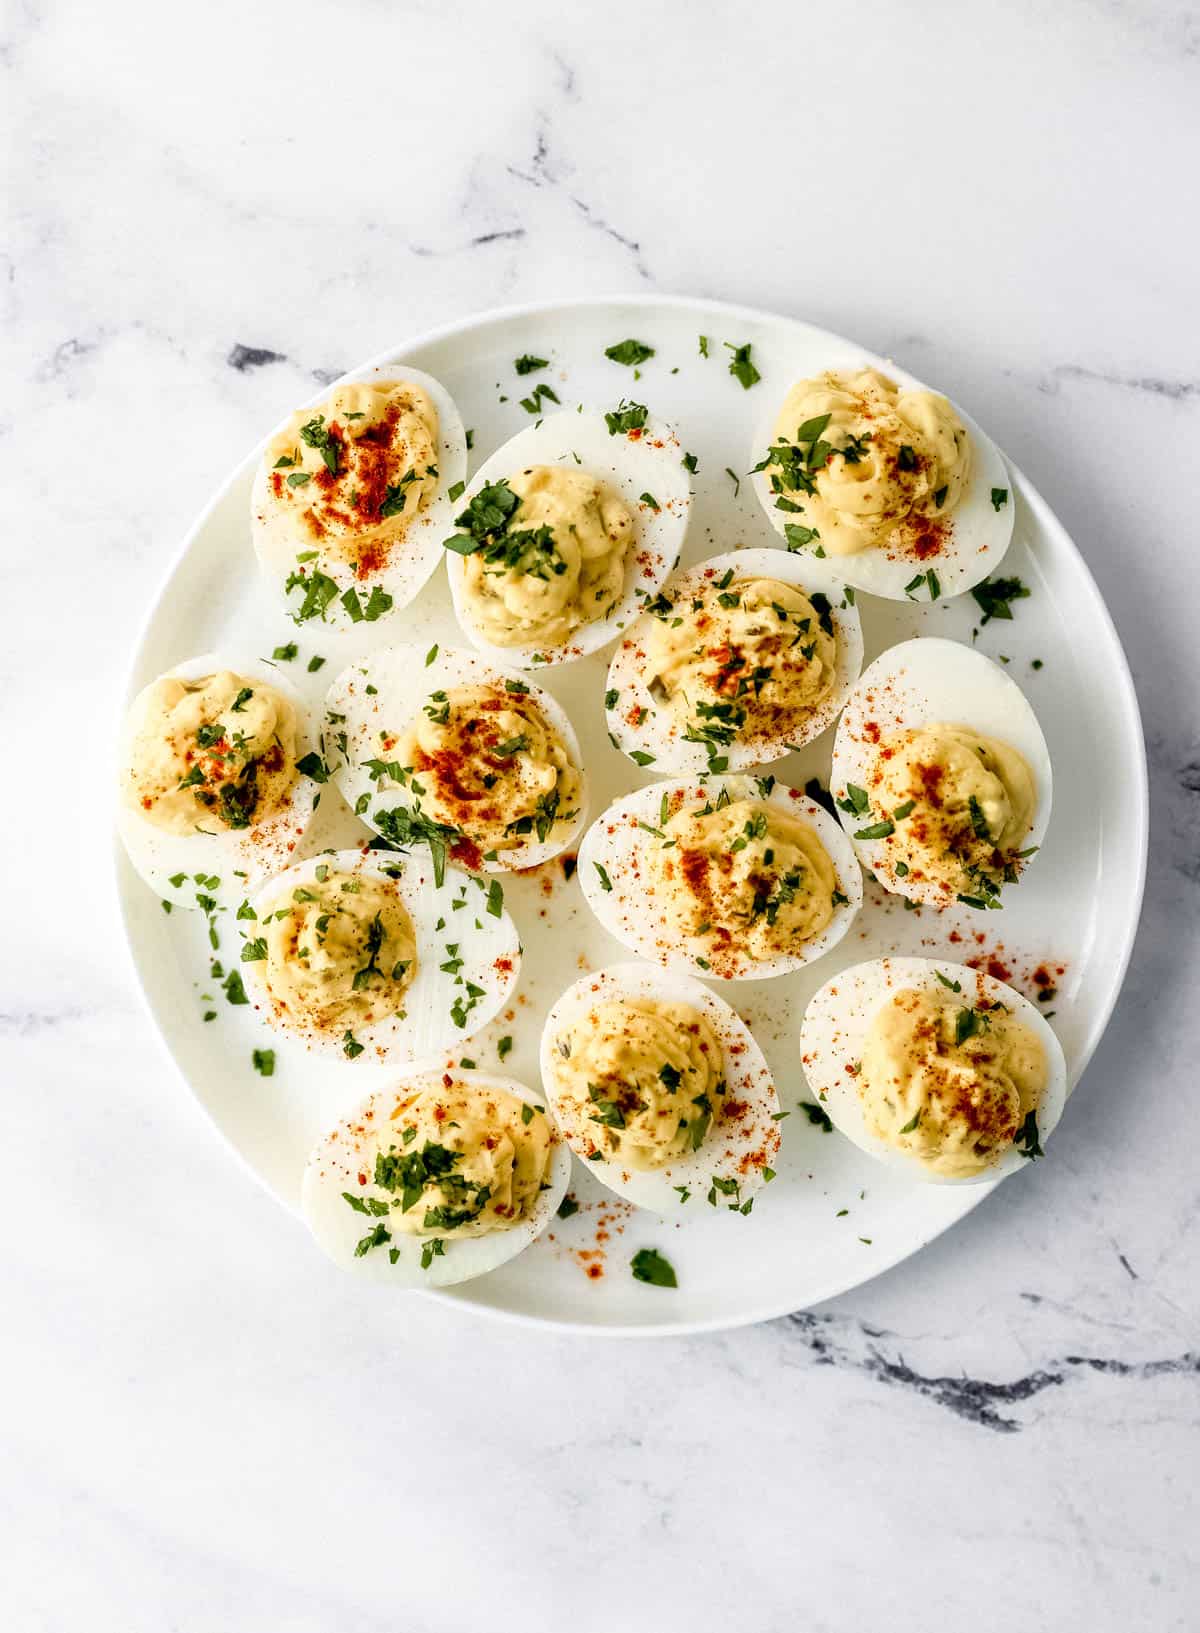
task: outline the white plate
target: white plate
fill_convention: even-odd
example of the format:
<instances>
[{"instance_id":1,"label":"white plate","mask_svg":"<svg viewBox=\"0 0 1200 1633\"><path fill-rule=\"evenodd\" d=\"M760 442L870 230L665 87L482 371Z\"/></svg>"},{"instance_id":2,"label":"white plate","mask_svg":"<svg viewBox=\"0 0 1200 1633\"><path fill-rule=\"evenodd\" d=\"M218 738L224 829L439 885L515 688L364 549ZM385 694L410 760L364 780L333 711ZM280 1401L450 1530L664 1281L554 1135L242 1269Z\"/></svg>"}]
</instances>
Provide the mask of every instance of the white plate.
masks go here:
<instances>
[{"instance_id":1,"label":"white plate","mask_svg":"<svg viewBox=\"0 0 1200 1633\"><path fill-rule=\"evenodd\" d=\"M1104 602L1075 546L1035 490L1014 470L1015 536L1002 568L1032 587L1013 619L980 629L978 650L1008 659L1043 723L1055 769L1055 811L1036 870L1002 915L910 913L872 886L855 927L834 952L795 975L722 990L756 1032L788 1109L778 1176L749 1218L709 1209L671 1225L606 1197L578 1165L572 1191L584 1205L511 1265L443 1296L519 1320L611 1334L699 1331L766 1319L832 1297L902 1260L977 1205L991 1187L924 1187L887 1172L838 1135L820 1133L796 1107L809 1096L796 1062L796 1025L806 999L840 967L887 952L966 959L979 947L952 936L983 934L1022 991L1041 963L1055 971L1054 1023L1076 1082L1111 1015L1132 946L1142 894L1147 836L1146 770L1140 720L1125 658ZM608 409L630 396L677 425L685 447L698 455L697 498L683 564L736 547L776 543L746 476L767 393L780 400L793 378L848 364L890 365L849 341L792 320L711 302L650 297L537 305L472 318L392 349L373 361L408 361L444 381L474 432L474 466L528 420L518 401L539 378L549 380L564 403ZM255 1024L252 1009L231 1007L210 979L202 915L164 912L120 856L120 888L127 930L152 1014L192 1090L235 1150L283 1204L296 1212L305 1159L321 1131L387 1074L383 1068L314 1059ZM317 702L341 661L311 627L296 629L274 603L256 568L247 519L257 450L234 473L192 530L151 614L130 676L130 694L183 657L216 647L267 653L294 637L302 652L290 675ZM505 897L527 948L517 1001L468 1047L481 1069L497 1069L496 1039L514 1037L502 1070L536 1086L541 1023L555 999L581 972L626 958L554 862L536 876L506 880ZM584 747L594 811L649 779L608 743L603 724L607 652L537 677L568 708ZM868 663L887 645L923 632L969 641L980 616L970 596L929 606L859 596ZM442 571L378 640L461 644ZM308 837L312 849L367 837L330 786ZM770 768L793 786L828 772L832 732ZM634 1281L628 1260L643 1245L665 1253L679 1274L677 1291ZM606 346L632 336L658 349L639 377L602 356ZM762 383L745 392L728 370L724 342L751 343ZM546 374L517 378L511 361L528 351L553 360ZM250 1052L265 1043L277 1050L274 1076L255 1076ZM237 955L234 925L221 923L222 955ZM330 661L318 675L304 672L308 656L325 651ZM1070 1132L1059 1134L1047 1163L1063 1158ZM710 336L708 359L698 353L700 333Z\"/></svg>"}]
</instances>

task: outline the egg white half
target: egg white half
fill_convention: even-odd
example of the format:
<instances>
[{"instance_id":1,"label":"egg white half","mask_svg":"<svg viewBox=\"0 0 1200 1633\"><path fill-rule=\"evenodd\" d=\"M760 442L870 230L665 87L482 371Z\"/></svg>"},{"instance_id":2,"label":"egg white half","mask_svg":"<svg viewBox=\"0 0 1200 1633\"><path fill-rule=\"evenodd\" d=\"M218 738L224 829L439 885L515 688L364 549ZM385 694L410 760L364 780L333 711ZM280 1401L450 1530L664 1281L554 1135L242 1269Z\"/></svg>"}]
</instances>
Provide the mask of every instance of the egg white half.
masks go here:
<instances>
[{"instance_id":1,"label":"egg white half","mask_svg":"<svg viewBox=\"0 0 1200 1633\"><path fill-rule=\"evenodd\" d=\"M735 579L773 578L810 594L823 592L830 601L830 616L837 642L837 665L834 689L819 706L798 719L789 734L737 740L718 752L732 772L768 764L818 737L834 723L862 666L863 640L859 610L845 598L845 585L829 561L772 549L751 549L718 555L673 576L663 593L682 604L732 570ZM685 740L684 727L668 704L658 702L643 680L648 639L656 617L644 613L627 632L611 662L606 683L606 718L611 738L627 755L652 754L655 773L702 774L709 758L703 745Z\"/></svg>"},{"instance_id":2,"label":"egg white half","mask_svg":"<svg viewBox=\"0 0 1200 1633\"><path fill-rule=\"evenodd\" d=\"M443 555L442 541L452 530L459 502L449 499L449 490L467 478L467 434L458 407L444 386L431 376L401 361L363 368L330 385L308 406L317 408L339 384L377 381L413 383L428 392L438 414L437 466L439 475L437 491L411 521L402 537L391 542L386 563L359 579L349 563L324 561L298 562L297 556L310 551L287 524L287 518L270 503L269 488L271 474L265 454L255 477L251 498L251 534L261 569L293 619L302 600L301 591L286 592L286 581L296 571L307 575L316 566L337 583L339 592L320 617L305 621L300 627L319 632L322 641L355 631L356 621L340 597L350 589L356 591L360 604L366 603L375 587L392 597L392 606L375 623L386 629L388 620L412 601L439 566Z\"/></svg>"},{"instance_id":3,"label":"egg white half","mask_svg":"<svg viewBox=\"0 0 1200 1633\"><path fill-rule=\"evenodd\" d=\"M609 1189L638 1205L667 1216L703 1208L714 1179L736 1182L736 1192L717 1192L715 1206L739 1208L765 1183L780 1150L779 1103L771 1072L749 1029L728 1003L695 981L674 972L639 963L623 963L581 978L562 994L548 1015L541 1041L541 1079L565 1139L590 1172ZM700 1149L652 1170L628 1169L615 1160L588 1160L589 1124L561 1094L562 1047L568 1034L602 1003L621 998L687 1004L704 1015L722 1047L729 1105L738 1110L713 1125Z\"/></svg>"},{"instance_id":4,"label":"egg white half","mask_svg":"<svg viewBox=\"0 0 1200 1633\"><path fill-rule=\"evenodd\" d=\"M225 906L237 901L291 861L309 823L320 794L318 783L303 773L297 778L286 803L272 816L247 828L177 836L158 829L118 796L116 827L133 868L161 899L181 908L197 909L199 896L210 896ZM224 670L269 685L294 704L297 724L296 761L319 748L307 706L278 666L261 658L212 653L178 663L158 679L174 676L186 681L202 679ZM121 729L117 763L122 779L130 762L136 718L144 691L130 705Z\"/></svg>"},{"instance_id":5,"label":"egg white half","mask_svg":"<svg viewBox=\"0 0 1200 1633\"><path fill-rule=\"evenodd\" d=\"M319 885L318 868L381 880L395 890L412 920L417 950L417 972L405 996L405 1012L353 1031L364 1052L347 1058L341 1035L299 1024L279 1013L264 982L265 962L256 959L240 963L248 995L259 1014L272 1026L316 1052L332 1055L351 1064L413 1061L462 1043L477 1033L505 1006L517 983L522 957L516 926L501 903L498 915L487 910L487 893L476 878L450 865L438 886L428 854L351 850L323 852L296 864L268 881L249 904L255 917L239 919L244 951L261 933L268 910L289 903L294 890ZM469 1003L468 982L482 991L465 1015L466 1025L460 1028L451 1011L456 1002ZM447 970L441 966L461 960L461 969Z\"/></svg>"},{"instance_id":6,"label":"egg white half","mask_svg":"<svg viewBox=\"0 0 1200 1633\"><path fill-rule=\"evenodd\" d=\"M531 465L564 465L571 470L584 470L616 489L635 518L635 537L629 549L622 596L606 617L584 623L561 646L498 646L491 644L473 621L465 593L464 558L446 551L451 592L458 621L471 644L496 662L524 669L572 662L608 645L637 617L643 601L657 593L677 563L686 533L691 503L689 474L682 464L683 448L673 428L651 416L638 432L609 434L603 413L565 411L550 416L517 434L488 458L475 475L455 512L460 513L483 486L513 476ZM658 502L657 510L641 496L648 493Z\"/></svg>"},{"instance_id":7,"label":"egg white half","mask_svg":"<svg viewBox=\"0 0 1200 1633\"><path fill-rule=\"evenodd\" d=\"M613 802L590 826L579 848L578 875L586 902L602 925L630 950L674 972L711 980L764 979L791 973L829 952L845 936L863 901L862 875L853 851L838 823L820 806L799 791L775 781L743 775L725 775L692 780L669 780L651 784ZM722 789L728 789L731 800L762 799L810 823L835 866L838 889L848 900L834 906L831 923L799 951L763 961L732 953L723 972L707 969L679 950L661 901L659 881L645 861L649 848L663 843L651 830L661 828L664 798L670 806L678 794L694 807L717 799Z\"/></svg>"},{"instance_id":8,"label":"egg white half","mask_svg":"<svg viewBox=\"0 0 1200 1633\"><path fill-rule=\"evenodd\" d=\"M945 906L946 896L933 882L895 874L890 839L861 840L852 836L890 813L853 814L843 808L849 783L869 791L871 771L877 761L879 740L902 731L939 723L964 725L981 734L1001 740L1021 752L1035 776L1037 803L1032 829L1021 848L1040 847L1051 815L1052 770L1044 733L1023 691L1000 666L968 646L942 638L920 637L889 648L865 671L849 695L835 736L830 787L842 822L864 867L873 873L885 889L918 902Z\"/></svg>"},{"instance_id":9,"label":"egg white half","mask_svg":"<svg viewBox=\"0 0 1200 1633\"><path fill-rule=\"evenodd\" d=\"M949 517L948 534L935 555L923 560L908 552L892 554L876 546L852 554L826 556L846 584L886 599L927 601L935 597L929 581L913 587L915 575L935 572L938 599L964 593L999 567L1012 539L1016 500L1005 457L981 429L956 403L953 408L967 431L972 447L972 472L967 486ZM786 523L804 518L778 509L768 470L751 472L755 491L772 526L783 536ZM751 466L759 464L771 444L780 406L777 402L759 427L752 449ZM927 389L897 371L890 371L910 388ZM992 500L992 489L1004 490L1007 498L997 507Z\"/></svg>"},{"instance_id":10,"label":"egg white half","mask_svg":"<svg viewBox=\"0 0 1200 1633\"><path fill-rule=\"evenodd\" d=\"M1054 1032L1036 1006L1010 986L982 972L948 961L893 957L866 961L839 972L814 995L806 1010L800 1032L801 1063L813 1094L840 1132L873 1157L921 1182L954 1185L988 1183L1024 1168L1030 1161L1015 1146L994 1164L975 1176L955 1177L933 1174L914 1157L896 1149L867 1131L855 1068L861 1061L866 1038L877 1011L897 991L912 989L946 995L938 974L961 987L963 1007L975 1007L981 1000L1005 1005L1014 1018L1034 1031L1044 1046L1048 1072L1047 1085L1036 1114L1039 1138L1043 1145L1061 1117L1067 1093L1067 1074L1062 1048Z\"/></svg>"},{"instance_id":11,"label":"egg white half","mask_svg":"<svg viewBox=\"0 0 1200 1633\"><path fill-rule=\"evenodd\" d=\"M373 1175L376 1152L391 1144L386 1131L400 1102L426 1087L443 1088L442 1068L411 1069L390 1088L373 1093L321 1138L308 1160L302 1182L302 1210L319 1247L340 1267L354 1275L404 1290L444 1287L478 1277L504 1264L529 1247L549 1225L567 1189L571 1171L571 1154L551 1118L552 1143L546 1188L538 1196L529 1216L517 1225L476 1237L444 1240L444 1253L421 1268L422 1238L395 1231L388 1243L356 1256L356 1248L378 1220L361 1214L345 1202L343 1193L389 1203L393 1200L385 1190L359 1181L360 1174ZM455 1070L454 1081L484 1091L504 1091L540 1109L538 1115L547 1115L543 1096L514 1079L480 1071Z\"/></svg>"},{"instance_id":12,"label":"egg white half","mask_svg":"<svg viewBox=\"0 0 1200 1633\"><path fill-rule=\"evenodd\" d=\"M326 758L335 784L350 807L374 831L381 832L374 815L381 809L411 808L415 802L411 789L387 776L375 781L364 763L371 759L393 759L383 743L398 740L434 692L460 686L489 685L502 692L509 686L519 689L513 694L536 705L560 737L580 777L580 796L576 818L556 826L544 841L534 833L523 843L480 863L483 872L507 872L536 867L572 845L586 821L587 789L580 744L568 714L554 697L513 668L505 669L483 655L453 648L422 649L416 646L398 646L374 653L346 668L335 678L326 695L323 734Z\"/></svg>"}]
</instances>

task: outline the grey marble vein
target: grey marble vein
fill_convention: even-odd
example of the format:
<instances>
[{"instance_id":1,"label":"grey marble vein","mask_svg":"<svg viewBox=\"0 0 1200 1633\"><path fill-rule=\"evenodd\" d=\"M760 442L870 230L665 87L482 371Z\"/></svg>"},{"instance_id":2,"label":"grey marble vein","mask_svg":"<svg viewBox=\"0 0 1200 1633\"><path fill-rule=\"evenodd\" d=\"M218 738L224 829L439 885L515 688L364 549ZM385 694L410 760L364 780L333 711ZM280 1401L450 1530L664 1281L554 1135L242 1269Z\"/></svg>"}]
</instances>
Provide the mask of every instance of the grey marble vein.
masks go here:
<instances>
[{"instance_id":1,"label":"grey marble vein","mask_svg":"<svg viewBox=\"0 0 1200 1633\"><path fill-rule=\"evenodd\" d=\"M931 1376L914 1369L905 1359L896 1334L830 1315L800 1312L786 1319L789 1327L822 1365L854 1369L881 1383L912 1391L979 1427L1002 1433L1016 1433L1024 1426L1019 1418L1002 1410L1024 1404L1050 1389L1058 1389L1080 1373L1097 1373L1130 1380L1150 1380L1172 1375L1200 1379L1200 1353L1192 1352L1155 1360L1133 1362L1116 1357L1066 1354L1014 1379L1000 1381L972 1376Z\"/></svg>"}]
</instances>

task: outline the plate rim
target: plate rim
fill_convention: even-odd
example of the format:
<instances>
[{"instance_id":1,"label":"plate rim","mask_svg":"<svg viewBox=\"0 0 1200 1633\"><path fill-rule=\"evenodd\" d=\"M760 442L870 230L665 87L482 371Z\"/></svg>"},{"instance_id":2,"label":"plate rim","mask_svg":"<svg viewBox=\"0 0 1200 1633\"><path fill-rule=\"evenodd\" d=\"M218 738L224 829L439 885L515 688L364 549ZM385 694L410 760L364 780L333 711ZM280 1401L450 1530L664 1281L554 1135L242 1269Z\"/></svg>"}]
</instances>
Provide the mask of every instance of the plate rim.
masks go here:
<instances>
[{"instance_id":1,"label":"plate rim","mask_svg":"<svg viewBox=\"0 0 1200 1633\"><path fill-rule=\"evenodd\" d=\"M1149 835L1149 782L1143 721L1129 660L1112 614L1083 553L1039 489L1000 447L1017 489L1055 545L1071 558L1091 603L1091 612L1106 629L1119 660L1114 677L1125 730L1130 734L1135 781L1133 810L1136 857L1128 903L1130 929L1071 1078L1072 1089L1082 1078L1109 1026L1126 979L1138 937L1146 883ZM835 1274L819 1292L798 1305L788 1296L733 1315L674 1322L600 1324L538 1315L481 1301L458 1289L418 1291L409 1296L451 1304L482 1317L526 1328L598 1339L677 1338L735 1330L805 1310L866 1284L922 1250L983 1203L1002 1182L963 1188L962 1208L856 1277ZM789 327L859 350L879 365L890 361L848 336L784 313L710 297L651 292L556 297L489 307L411 334L347 371L351 375L429 346L504 322L596 308L653 308L710 313L726 319ZM254 463L279 426L273 427L217 486L185 532L162 573L134 635L108 738L115 753L124 714L133 695L143 655L173 582L196 541L238 477ZM271 1199L297 1218L222 1129L178 1061L141 975L131 916L130 867L112 821L113 884L125 949L141 1005L163 1050L193 1102L226 1149ZM301 407L321 400L337 381L324 383Z\"/></svg>"}]
</instances>

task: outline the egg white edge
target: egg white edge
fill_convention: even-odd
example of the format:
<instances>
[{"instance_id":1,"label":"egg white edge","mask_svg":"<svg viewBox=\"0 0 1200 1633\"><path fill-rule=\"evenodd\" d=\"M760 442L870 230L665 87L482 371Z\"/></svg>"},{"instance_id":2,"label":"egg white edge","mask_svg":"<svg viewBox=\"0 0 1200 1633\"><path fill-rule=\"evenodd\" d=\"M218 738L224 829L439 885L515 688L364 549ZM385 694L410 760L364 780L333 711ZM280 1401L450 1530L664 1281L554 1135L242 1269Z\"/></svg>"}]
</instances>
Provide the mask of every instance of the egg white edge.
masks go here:
<instances>
[{"instance_id":1,"label":"egg white edge","mask_svg":"<svg viewBox=\"0 0 1200 1633\"><path fill-rule=\"evenodd\" d=\"M874 1016L893 993L909 988L937 993L945 991L934 971L963 984L963 1007L973 1007L981 997L1003 1004L1039 1037L1046 1051L1048 1081L1037 1114L1039 1140L1044 1145L1059 1123L1067 1096L1067 1072L1062 1046L1052 1028L1030 1000L1003 981L953 961L906 957L883 957L852 965L831 978L810 1000L801 1023L799 1043L802 1069L817 1102L825 1109L837 1129L871 1157L921 1183L955 1186L990 1183L1032 1165L1014 1145L1001 1159L978 1174L962 1178L932 1174L916 1158L899 1151L868 1132L855 1079L844 1066L861 1060L863 1043ZM839 1045L827 1071L811 1067L810 1056L815 1050L826 1053L816 1034L827 1023L832 1025L845 1009L850 1015L845 1044ZM866 972L877 972L883 967L889 990L878 992ZM973 998L968 987L974 982Z\"/></svg>"},{"instance_id":2,"label":"egg white edge","mask_svg":"<svg viewBox=\"0 0 1200 1633\"><path fill-rule=\"evenodd\" d=\"M273 1030L316 1053L333 1056L349 1065L410 1062L464 1044L479 1033L506 1004L520 978L521 948L518 929L504 906L499 917L479 911L483 932L469 924L470 935L496 937L497 945L489 960L465 959L459 977L483 987L487 995L468 1016L469 1030L458 1030L449 1014L450 1005L461 990L454 977L438 968L446 960L446 938L464 942L459 923L467 909L454 910L451 904L460 889L479 884L471 875L447 862L443 886L435 885L431 860L423 853L378 852L346 849L319 853L296 863L266 881L250 903L258 917L239 924L245 942L254 939L268 903L282 892L312 884L319 866L376 878L395 888L411 918L417 943L417 973L406 994L406 1018L391 1016L353 1033L364 1053L348 1060L340 1038L318 1029L287 1024L276 1015L257 959L239 963L257 1015ZM421 1037L417 1031L425 1019L445 1013L445 1036ZM444 931L434 930L435 912L421 905L431 897L439 904L435 915L446 919ZM513 967L506 979L494 970L494 959L511 958ZM399 866L401 875L394 879L386 870Z\"/></svg>"},{"instance_id":3,"label":"egg white edge","mask_svg":"<svg viewBox=\"0 0 1200 1633\"><path fill-rule=\"evenodd\" d=\"M781 1107L767 1062L749 1027L726 1000L688 976L640 961L607 966L581 978L558 997L546 1020L539 1049L543 1085L563 1135L585 1169L610 1191L661 1216L677 1215L692 1204L703 1204L713 1177L738 1179L741 1203L767 1183L761 1168L754 1164L744 1175L738 1167L740 1154L763 1145L769 1150L767 1165L778 1159L782 1136L774 1116ZM731 1136L720 1137L716 1124L699 1150L657 1170L623 1170L616 1161L589 1161L584 1152L583 1130L566 1113L558 1085L558 1036L595 1004L622 997L684 1003L704 1014L722 1045L729 1099L748 1102L754 1109L751 1133L739 1141L737 1150L715 1154L709 1147L731 1143ZM677 1193L676 1186L688 1187L692 1195L686 1204ZM730 1054L731 1044L742 1048L740 1058Z\"/></svg>"},{"instance_id":4,"label":"egg white edge","mask_svg":"<svg viewBox=\"0 0 1200 1633\"><path fill-rule=\"evenodd\" d=\"M923 602L931 597L927 584L908 595L905 588L919 572L935 569L942 600L967 592L997 568L1009 548L1015 524L1015 490L1004 456L973 418L947 397L972 441L973 467L968 487L948 519L965 522L964 533L977 529L982 540L965 561L956 551L927 561L890 559L874 548L846 555L819 558L835 563L840 576L856 589L887 599L902 601L919 597ZM768 471L749 472L758 499L773 529L783 537L786 523L798 518L777 509ZM751 467L767 455L786 390L771 413L760 422L752 448ZM904 388L946 395L888 364L889 374ZM998 512L991 503L991 489L1004 488L1008 496ZM875 362L866 358L856 367L878 367ZM841 364L836 371L848 372L857 365Z\"/></svg>"},{"instance_id":5,"label":"egg white edge","mask_svg":"<svg viewBox=\"0 0 1200 1633\"><path fill-rule=\"evenodd\" d=\"M471 645L497 663L524 670L571 663L609 646L638 616L643 599L655 595L678 563L687 533L692 499L687 470L682 466L682 444L673 426L649 414L641 438L631 441L627 433L609 434L602 411L563 410L527 427L499 447L479 468L458 504L464 509L484 485L513 475L529 465L573 462L569 468L587 471L616 488L636 518L637 534L626 561L624 595L606 618L582 624L560 647L500 646L490 643L472 623L466 606L464 561L455 552L446 552L451 597L459 625ZM634 449L633 458L646 457L646 470L641 477L630 477L621 459ZM658 512L640 499L641 492L652 492L660 505Z\"/></svg>"},{"instance_id":6,"label":"egg white edge","mask_svg":"<svg viewBox=\"0 0 1200 1633\"><path fill-rule=\"evenodd\" d=\"M134 741L133 721L149 688L170 677L193 681L226 670L244 678L258 680L282 693L297 711L297 762L321 746L311 711L289 678L272 662L256 657L234 657L219 651L176 663L142 688L131 701L123 719L118 747L115 825L132 866L146 885L172 907L198 911L196 873L218 877L221 883L206 892L226 907L242 899L281 864L277 856L263 863L260 846L273 847L295 822L291 851L303 841L321 789L310 776L299 774L286 804L270 818L247 829L213 834L172 835L156 828L125 802L123 791ZM178 887L170 882L178 872L187 875ZM248 876L240 879L232 875L238 867ZM266 836L256 844L251 841L255 834Z\"/></svg>"},{"instance_id":7,"label":"egg white edge","mask_svg":"<svg viewBox=\"0 0 1200 1633\"><path fill-rule=\"evenodd\" d=\"M410 382L423 388L434 402L438 416L438 490L411 522L402 538L393 541L388 567L361 580L353 578L339 589L356 588L363 600L376 585L394 598L392 607L375 624L386 628L388 621L412 602L435 573L442 557L442 541L453 529L453 516L460 501L449 499L449 490L467 478L466 433L460 410L448 391L436 378L405 363L381 363L361 368L331 383L319 398L305 406L315 412L338 387L374 381ZM267 486L270 475L265 448L253 482L250 505L251 535L259 565L285 615L293 617L300 598L285 593L285 581L297 567L297 555L311 548L293 536L270 502ZM320 635L326 641L351 634L357 627L336 597L322 618L307 620L297 627ZM347 563L327 568L330 577L350 571ZM291 418L290 413L268 436L272 442Z\"/></svg>"},{"instance_id":8,"label":"egg white edge","mask_svg":"<svg viewBox=\"0 0 1200 1633\"><path fill-rule=\"evenodd\" d=\"M450 1074L456 1081L485 1091L503 1090L540 1109L548 1120L552 1132L551 1157L547 1188L540 1193L528 1218L506 1231L493 1231L482 1237L445 1240L445 1255L433 1258L427 1270L420 1269L420 1254L426 1238L394 1232L390 1243L355 1259L353 1245L371 1230L371 1219L354 1211L341 1197L346 1185L319 1175L321 1157L334 1134L358 1122L374 1101L394 1101L426 1084L441 1087L446 1070L442 1064L413 1063L388 1088L375 1090L321 1136L306 1162L301 1189L301 1207L306 1222L317 1244L339 1268L408 1291L455 1285L495 1270L527 1249L550 1225L570 1183L572 1156L543 1094L514 1079L481 1070L455 1070ZM402 1256L394 1266L388 1259L388 1248L397 1248ZM375 1146L368 1141L362 1149L373 1153ZM361 1194L368 1194L374 1187L361 1187Z\"/></svg>"},{"instance_id":9,"label":"egg white edge","mask_svg":"<svg viewBox=\"0 0 1200 1633\"><path fill-rule=\"evenodd\" d=\"M753 775L728 773L703 779L677 778L647 785L614 801L590 825L579 847L578 874L585 900L596 918L621 944L658 967L698 979L722 983L773 978L802 969L833 949L847 934L863 901L863 880L857 858L839 823L804 793L776 781L769 794L764 795ZM755 963L745 961L734 975L720 975L677 953L665 957L657 950L653 934L634 941L626 929L625 918L642 906L647 892L637 888L626 891L621 884L622 867L611 866L616 839L625 840L624 851L638 844L636 820L647 820L657 828L662 798L683 790L688 799L701 792L712 802L727 785L733 801L743 798L764 799L809 822L834 863L839 889L850 900L835 906L831 922L819 936L812 938L804 956L790 954ZM604 865L612 884L611 892L603 890L594 864ZM609 835L605 829L619 824L619 835Z\"/></svg>"},{"instance_id":10,"label":"egg white edge","mask_svg":"<svg viewBox=\"0 0 1200 1633\"><path fill-rule=\"evenodd\" d=\"M371 806L394 803L410 809L414 802L409 789L388 779L386 791L363 770L360 761L347 761L331 740L335 730L349 729L350 721L345 692L352 679L359 687L378 683L380 665L396 671L388 679L397 696L407 693L409 700L395 736L400 737L433 692L464 684L493 684L502 690L505 680L519 681L528 699L538 707L562 740L579 777L580 793L578 815L543 841L535 838L482 863L485 873L507 873L537 867L561 854L574 843L587 822L589 785L578 736L564 705L520 670L503 667L481 653L442 646L431 663L418 646L401 645L377 650L345 667L328 687L323 708L323 739L325 756L332 779L349 808L376 834L381 831L372 819ZM371 803L361 814L355 809L361 795L371 794ZM371 705L379 705L382 720L384 690L381 685ZM413 674L417 673L428 690L414 691ZM345 723L329 722L329 714L347 714Z\"/></svg>"},{"instance_id":11,"label":"egg white edge","mask_svg":"<svg viewBox=\"0 0 1200 1633\"><path fill-rule=\"evenodd\" d=\"M861 671L864 649L861 621L856 605L844 600L846 586L827 561L775 549L755 548L718 555L674 575L664 587L666 593L682 596L733 569L736 578L770 577L808 592L824 592L829 598L837 642L837 664L834 689L799 730L785 738L762 738L750 743L734 743L722 750L732 773L772 763L819 737L835 723ZM668 707L659 705L643 681L637 648L645 645L656 618L645 613L628 629L611 661L606 682L606 698L614 688L621 694L616 705L605 709L609 735L628 757L637 751L654 753L655 772L695 776L706 770L707 756L702 745L686 742ZM626 719L630 692L633 704L647 711L636 727Z\"/></svg>"},{"instance_id":12,"label":"egg white edge","mask_svg":"<svg viewBox=\"0 0 1200 1633\"><path fill-rule=\"evenodd\" d=\"M865 788L876 757L876 745L858 732L858 713L869 690L892 693L869 707L873 716L887 716L881 727L882 737L907 727L936 723L965 725L1017 748L1029 763L1037 781L1038 798L1033 825L1021 848L1041 847L1052 813L1053 776L1048 747L1036 713L1019 684L992 660L965 644L939 637L922 636L889 647L864 671L845 702L833 746L829 791L836 802L845 797L847 782ZM854 839L856 829L882 819L887 813L853 816L838 805L839 820L862 865L891 893L934 906L948 906L946 895L934 885L906 881L896 875L888 860L887 841ZM972 684L987 687L996 705L964 711L957 703ZM922 679L922 671L951 694L948 711L929 706L932 692ZM919 666L904 695L913 699L913 709L899 709L899 674L913 675L913 662ZM946 679L953 666L964 679L956 687ZM1003 908L1005 892L1020 886L1003 889L998 900ZM1026 869L1037 861L1036 854L1026 859ZM1014 737L1014 722L1021 727Z\"/></svg>"}]
</instances>

